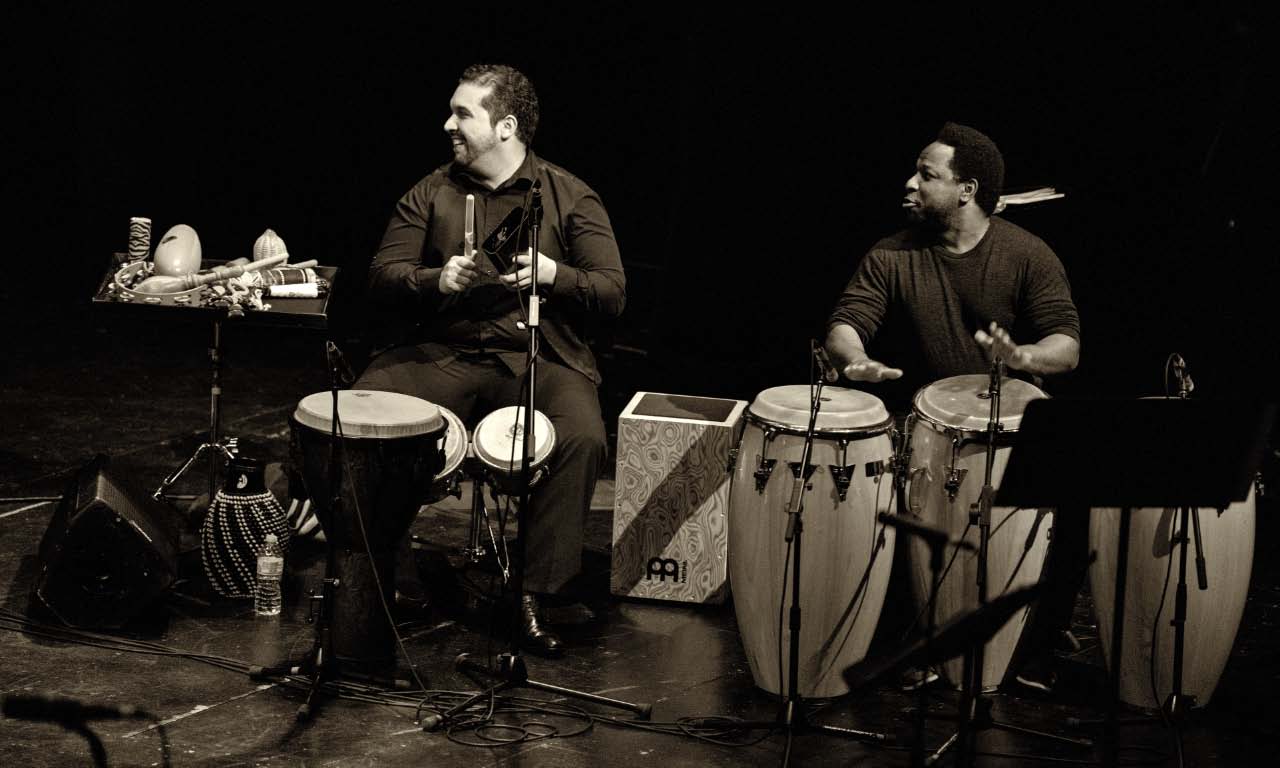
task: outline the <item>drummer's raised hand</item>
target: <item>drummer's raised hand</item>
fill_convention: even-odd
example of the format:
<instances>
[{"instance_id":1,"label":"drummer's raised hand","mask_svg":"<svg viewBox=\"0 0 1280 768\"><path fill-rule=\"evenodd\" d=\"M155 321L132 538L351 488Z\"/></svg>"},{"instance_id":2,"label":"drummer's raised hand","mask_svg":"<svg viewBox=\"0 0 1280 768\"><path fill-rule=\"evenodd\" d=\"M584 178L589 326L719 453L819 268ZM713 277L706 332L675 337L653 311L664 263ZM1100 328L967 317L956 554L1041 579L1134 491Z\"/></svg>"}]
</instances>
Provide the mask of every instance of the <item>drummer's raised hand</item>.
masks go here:
<instances>
[{"instance_id":1,"label":"drummer's raised hand","mask_svg":"<svg viewBox=\"0 0 1280 768\"><path fill-rule=\"evenodd\" d=\"M986 332L980 329L975 332L974 339L993 357L1000 357L1010 369L1026 370L1031 362L1031 355L1014 342L1008 332L993 321Z\"/></svg>"},{"instance_id":2,"label":"drummer's raised hand","mask_svg":"<svg viewBox=\"0 0 1280 768\"><path fill-rule=\"evenodd\" d=\"M509 288L516 289L521 289L529 287L531 283L532 267L532 256L527 252L515 256L515 262L518 268L515 272L500 275L501 282ZM538 270L538 285L550 285L554 283L558 263L539 251Z\"/></svg>"},{"instance_id":3,"label":"drummer's raised hand","mask_svg":"<svg viewBox=\"0 0 1280 768\"><path fill-rule=\"evenodd\" d=\"M475 261L462 255L453 255L446 263L440 274L439 281L440 291L445 294L453 294L465 291L475 279L477 274Z\"/></svg>"},{"instance_id":4,"label":"drummer's raised hand","mask_svg":"<svg viewBox=\"0 0 1280 768\"><path fill-rule=\"evenodd\" d=\"M845 364L841 372L844 377L851 381L866 382L871 383L900 378L903 374L902 369L892 368L884 364L869 358Z\"/></svg>"}]
</instances>

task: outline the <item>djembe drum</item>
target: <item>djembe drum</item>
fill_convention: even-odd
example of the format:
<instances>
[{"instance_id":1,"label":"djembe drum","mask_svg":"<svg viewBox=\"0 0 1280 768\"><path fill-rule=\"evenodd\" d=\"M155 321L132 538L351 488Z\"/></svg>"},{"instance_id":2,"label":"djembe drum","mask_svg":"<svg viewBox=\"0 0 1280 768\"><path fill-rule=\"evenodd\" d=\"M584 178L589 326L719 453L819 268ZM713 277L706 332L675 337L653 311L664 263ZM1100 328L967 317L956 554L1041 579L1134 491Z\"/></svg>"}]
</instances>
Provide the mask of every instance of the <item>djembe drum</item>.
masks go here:
<instances>
[{"instance_id":1,"label":"djembe drum","mask_svg":"<svg viewBox=\"0 0 1280 768\"><path fill-rule=\"evenodd\" d=\"M337 580L330 609L332 660L341 671L383 677L395 667L395 639L387 608L393 602L396 551L443 465L447 422L438 407L422 399L391 392L346 390L338 392L338 439L333 439L333 393L325 391L306 396L298 405L290 421L292 458L303 479L329 546L328 578ZM340 479L335 493L331 464Z\"/></svg>"}]
</instances>

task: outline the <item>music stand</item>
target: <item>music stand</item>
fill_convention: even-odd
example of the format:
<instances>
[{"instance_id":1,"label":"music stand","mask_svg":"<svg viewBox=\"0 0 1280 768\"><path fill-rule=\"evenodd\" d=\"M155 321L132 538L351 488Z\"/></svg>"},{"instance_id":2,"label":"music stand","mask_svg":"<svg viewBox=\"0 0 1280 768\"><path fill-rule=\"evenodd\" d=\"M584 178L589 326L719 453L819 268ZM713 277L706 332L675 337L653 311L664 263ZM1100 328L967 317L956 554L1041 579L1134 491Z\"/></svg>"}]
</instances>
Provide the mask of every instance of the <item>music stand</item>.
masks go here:
<instances>
[{"instance_id":1,"label":"music stand","mask_svg":"<svg viewBox=\"0 0 1280 768\"><path fill-rule=\"evenodd\" d=\"M1017 442L1011 450L995 503L1001 506L1051 506L1120 507L1120 514L1109 688L1110 694L1105 737L1105 764L1116 765L1118 749L1117 718L1119 703L1124 607L1131 510L1137 507L1210 507L1221 509L1245 498L1258 467L1275 414L1275 405L1255 402L1167 400L1083 400L1042 399L1026 405ZM1107 431L1101 440L1099 430L1085 427L1098 424Z\"/></svg>"}]
</instances>

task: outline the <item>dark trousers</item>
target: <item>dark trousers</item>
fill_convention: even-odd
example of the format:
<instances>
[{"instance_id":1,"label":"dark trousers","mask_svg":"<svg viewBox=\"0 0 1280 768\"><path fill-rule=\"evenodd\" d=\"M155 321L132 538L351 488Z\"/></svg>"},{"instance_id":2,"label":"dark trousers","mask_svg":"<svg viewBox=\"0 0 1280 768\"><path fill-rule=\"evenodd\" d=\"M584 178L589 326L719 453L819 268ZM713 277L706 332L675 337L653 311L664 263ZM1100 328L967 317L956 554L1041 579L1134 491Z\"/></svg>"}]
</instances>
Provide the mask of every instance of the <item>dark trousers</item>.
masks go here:
<instances>
[{"instance_id":1,"label":"dark trousers","mask_svg":"<svg viewBox=\"0 0 1280 768\"><path fill-rule=\"evenodd\" d=\"M595 385L584 375L560 363L539 358L535 386L535 409L548 417L555 428L555 449L548 462L549 474L532 493L530 507L519 520L525 531L526 557L524 584L525 591L554 593L581 570L584 520L608 448ZM415 396L452 411L471 429L487 414L500 408L524 404L524 377L515 375L507 364L494 355L441 356L438 344L395 348L375 357L353 387L357 389L387 390Z\"/></svg>"}]
</instances>

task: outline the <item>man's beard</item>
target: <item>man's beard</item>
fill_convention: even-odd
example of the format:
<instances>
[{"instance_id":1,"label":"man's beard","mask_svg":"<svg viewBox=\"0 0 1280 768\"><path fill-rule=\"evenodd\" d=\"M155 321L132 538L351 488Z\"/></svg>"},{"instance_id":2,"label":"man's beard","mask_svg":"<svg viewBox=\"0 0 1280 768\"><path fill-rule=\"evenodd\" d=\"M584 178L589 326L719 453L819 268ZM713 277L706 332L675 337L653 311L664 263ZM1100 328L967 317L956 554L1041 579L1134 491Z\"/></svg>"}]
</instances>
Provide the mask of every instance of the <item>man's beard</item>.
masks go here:
<instances>
[{"instance_id":1,"label":"man's beard","mask_svg":"<svg viewBox=\"0 0 1280 768\"><path fill-rule=\"evenodd\" d=\"M929 207L918 206L913 208L909 208L906 213L909 227L920 231L930 233L939 233L948 229L952 218L949 212Z\"/></svg>"},{"instance_id":2,"label":"man's beard","mask_svg":"<svg viewBox=\"0 0 1280 768\"><path fill-rule=\"evenodd\" d=\"M473 139L462 135L463 143L459 145L453 145L455 159L462 167L472 167L478 159L498 144L497 136L484 136Z\"/></svg>"}]
</instances>

